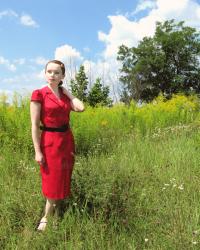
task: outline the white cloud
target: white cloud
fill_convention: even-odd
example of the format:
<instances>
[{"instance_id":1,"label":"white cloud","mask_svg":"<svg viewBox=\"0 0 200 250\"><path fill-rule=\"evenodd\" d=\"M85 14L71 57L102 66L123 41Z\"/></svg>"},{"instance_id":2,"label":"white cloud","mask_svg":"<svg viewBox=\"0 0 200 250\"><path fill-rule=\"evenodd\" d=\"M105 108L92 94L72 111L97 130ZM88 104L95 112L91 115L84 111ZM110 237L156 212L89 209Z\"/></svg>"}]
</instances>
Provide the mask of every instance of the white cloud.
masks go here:
<instances>
[{"instance_id":1,"label":"white cloud","mask_svg":"<svg viewBox=\"0 0 200 250\"><path fill-rule=\"evenodd\" d=\"M130 21L127 17L122 15L108 16L111 26L110 30L107 34L101 31L98 32L98 36L99 40L105 43L105 49L102 54L105 59L116 58L118 49L119 46L123 44L129 47L136 46L141 39L145 36L153 36L155 31L155 27L156 21L162 21L171 19L175 19L176 21L180 21L184 20L186 25L193 26L200 30L200 4L193 0L157 0L153 1L149 0L139 1L139 4L136 8L132 13L136 13L140 11L150 9L147 15L135 21Z\"/></svg>"},{"instance_id":2,"label":"white cloud","mask_svg":"<svg viewBox=\"0 0 200 250\"><path fill-rule=\"evenodd\" d=\"M142 38L145 34L151 35L154 31L154 27L155 26L149 27L149 23L148 24L142 20L138 22L134 22L130 21L125 17L121 15L117 15L119 16L110 16L108 17L110 21L112 26L108 34L106 34L100 31L98 34L99 38L99 40L104 42L106 46L106 48L103 54L106 60L107 59L111 57L116 57L119 46L123 44L127 46L134 46L137 44L138 40ZM154 19L153 21L154 26L155 25ZM152 22L151 20L150 20L147 22Z\"/></svg>"},{"instance_id":3,"label":"white cloud","mask_svg":"<svg viewBox=\"0 0 200 250\"><path fill-rule=\"evenodd\" d=\"M155 0L144 0L140 1L135 10L131 15L131 16L147 9L150 9L155 8L156 4Z\"/></svg>"},{"instance_id":4,"label":"white cloud","mask_svg":"<svg viewBox=\"0 0 200 250\"><path fill-rule=\"evenodd\" d=\"M65 65L66 69L66 80L68 81L72 78L74 78L75 74L77 71L79 67L80 63L83 59L79 51L76 50L76 49L69 45L66 44L55 49L55 59L62 61Z\"/></svg>"},{"instance_id":5,"label":"white cloud","mask_svg":"<svg viewBox=\"0 0 200 250\"><path fill-rule=\"evenodd\" d=\"M33 73L27 72L29 73L25 73L13 76L14 77L10 77L0 78L0 89L8 89L12 91L16 91L20 93L25 92L23 91L30 92L34 89L40 88L45 82L44 77L42 77L42 72L41 74L38 72Z\"/></svg>"},{"instance_id":6,"label":"white cloud","mask_svg":"<svg viewBox=\"0 0 200 250\"><path fill-rule=\"evenodd\" d=\"M15 58L14 63L20 65L24 65L26 61L26 59L24 58L18 58L20 59L16 59Z\"/></svg>"},{"instance_id":7,"label":"white cloud","mask_svg":"<svg viewBox=\"0 0 200 250\"><path fill-rule=\"evenodd\" d=\"M84 47L83 50L85 52L90 52L90 48L88 47Z\"/></svg>"},{"instance_id":8,"label":"white cloud","mask_svg":"<svg viewBox=\"0 0 200 250\"><path fill-rule=\"evenodd\" d=\"M45 81L45 69L43 69L38 73L36 74L36 78L40 80Z\"/></svg>"},{"instance_id":9,"label":"white cloud","mask_svg":"<svg viewBox=\"0 0 200 250\"><path fill-rule=\"evenodd\" d=\"M190 0L175 0L177 1L171 0L167 0L169 1L163 0L157 0L156 3L157 7L157 11L158 11L163 14L167 14L175 12L181 13L186 7L189 7L188 4L194 2Z\"/></svg>"},{"instance_id":10,"label":"white cloud","mask_svg":"<svg viewBox=\"0 0 200 250\"><path fill-rule=\"evenodd\" d=\"M34 77L32 78L37 79L38 77L38 75L34 74L30 74L30 73L28 74L24 74L16 75L13 77L8 78L4 78L3 81L4 83L13 84L20 84L21 87L23 87L22 85L22 81L24 83L32 81L34 81L30 78Z\"/></svg>"},{"instance_id":11,"label":"white cloud","mask_svg":"<svg viewBox=\"0 0 200 250\"><path fill-rule=\"evenodd\" d=\"M27 26L35 28L39 27L39 26L35 20L29 15L27 14L23 14L21 15L10 9L2 11L0 13L0 19L4 17L13 17L17 19L20 23L21 24L25 26Z\"/></svg>"},{"instance_id":12,"label":"white cloud","mask_svg":"<svg viewBox=\"0 0 200 250\"><path fill-rule=\"evenodd\" d=\"M38 65L46 65L46 64L48 61L49 60L43 57L40 56L32 60L34 62Z\"/></svg>"},{"instance_id":13,"label":"white cloud","mask_svg":"<svg viewBox=\"0 0 200 250\"><path fill-rule=\"evenodd\" d=\"M83 63L85 70L86 73L89 78L90 78L91 82L93 82L95 81L97 77L101 78L103 82L107 82L108 79L107 76L113 73L115 73L114 72L116 68L116 61L114 66L111 62L112 61L102 61L100 60L96 62L91 61L87 60L86 59Z\"/></svg>"},{"instance_id":14,"label":"white cloud","mask_svg":"<svg viewBox=\"0 0 200 250\"><path fill-rule=\"evenodd\" d=\"M2 56L0 56L0 65L4 65L8 70L13 72L16 71L16 66L13 64L7 59L6 59Z\"/></svg>"},{"instance_id":15,"label":"white cloud","mask_svg":"<svg viewBox=\"0 0 200 250\"><path fill-rule=\"evenodd\" d=\"M71 62L69 61L77 61L77 60L79 61L83 59L79 51L76 50L76 49L69 45L65 44L66 45L61 46L57 48L56 47L55 54L55 59L60 60L68 64L69 63Z\"/></svg>"},{"instance_id":16,"label":"white cloud","mask_svg":"<svg viewBox=\"0 0 200 250\"><path fill-rule=\"evenodd\" d=\"M16 17L17 19L18 15L15 11L8 9L10 10L5 10L1 12L0 13L0 19L7 16L8 17Z\"/></svg>"},{"instance_id":17,"label":"white cloud","mask_svg":"<svg viewBox=\"0 0 200 250\"><path fill-rule=\"evenodd\" d=\"M35 22L37 21L34 21L32 17L30 15L24 14L20 17L20 22L21 24L26 26L35 27L35 28L38 27L40 26Z\"/></svg>"},{"instance_id":18,"label":"white cloud","mask_svg":"<svg viewBox=\"0 0 200 250\"><path fill-rule=\"evenodd\" d=\"M111 59L107 60L100 60L96 62L85 60L83 63L85 70L85 72L88 78L89 84L90 89L98 77L99 78L101 78L101 83L105 86L109 86L110 91L110 95L114 100L115 101L119 100L119 95L118 97L119 89L119 71L118 73L119 65L121 63L118 62L114 59Z\"/></svg>"}]
</instances>

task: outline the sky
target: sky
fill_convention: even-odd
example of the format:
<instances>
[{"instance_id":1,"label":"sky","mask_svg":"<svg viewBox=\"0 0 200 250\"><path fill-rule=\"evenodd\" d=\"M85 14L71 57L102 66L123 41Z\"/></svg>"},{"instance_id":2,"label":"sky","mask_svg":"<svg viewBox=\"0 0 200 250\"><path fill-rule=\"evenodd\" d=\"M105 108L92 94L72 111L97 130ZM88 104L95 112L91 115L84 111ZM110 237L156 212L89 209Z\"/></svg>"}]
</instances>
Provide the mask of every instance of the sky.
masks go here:
<instances>
[{"instance_id":1,"label":"sky","mask_svg":"<svg viewBox=\"0 0 200 250\"><path fill-rule=\"evenodd\" d=\"M119 86L120 64L116 59L119 46L123 44L129 47L137 46L138 42L145 36L153 36L154 34L156 21L163 21L171 19L178 21L185 21L185 24L194 27L200 31L200 0L102 0L100 1L88 0L2 0L0 2L0 91L12 95L13 92L24 93L28 93L45 85L44 68L47 61L54 59L58 59L64 62L66 67L66 76L65 85L69 88L69 82L74 76L82 63L85 67L85 70L88 77L90 87L94 83L96 78L100 77L105 85L109 85L113 99L117 98L120 87Z\"/></svg>"}]
</instances>

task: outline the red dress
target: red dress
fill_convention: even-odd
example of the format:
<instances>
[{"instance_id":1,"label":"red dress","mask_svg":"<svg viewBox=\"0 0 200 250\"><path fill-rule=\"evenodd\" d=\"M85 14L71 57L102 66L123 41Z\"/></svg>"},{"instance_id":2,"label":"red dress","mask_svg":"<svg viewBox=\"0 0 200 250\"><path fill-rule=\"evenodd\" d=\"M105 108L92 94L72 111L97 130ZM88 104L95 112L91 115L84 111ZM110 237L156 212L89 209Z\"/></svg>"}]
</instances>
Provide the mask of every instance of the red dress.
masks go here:
<instances>
[{"instance_id":1,"label":"red dress","mask_svg":"<svg viewBox=\"0 0 200 250\"><path fill-rule=\"evenodd\" d=\"M42 131L41 138L41 150L44 156L45 164L40 166L40 168L42 179L42 191L45 197L52 199L63 199L70 195L70 186L71 178L74 162L74 156L75 150L73 134L69 128L66 132L56 132ZM60 89L60 100L56 97L48 86L44 87L44 88L33 91L31 98L31 101L35 101L41 103L41 117L40 117L42 124L48 127L60 127L65 124L69 123L71 107L70 100Z\"/></svg>"}]
</instances>

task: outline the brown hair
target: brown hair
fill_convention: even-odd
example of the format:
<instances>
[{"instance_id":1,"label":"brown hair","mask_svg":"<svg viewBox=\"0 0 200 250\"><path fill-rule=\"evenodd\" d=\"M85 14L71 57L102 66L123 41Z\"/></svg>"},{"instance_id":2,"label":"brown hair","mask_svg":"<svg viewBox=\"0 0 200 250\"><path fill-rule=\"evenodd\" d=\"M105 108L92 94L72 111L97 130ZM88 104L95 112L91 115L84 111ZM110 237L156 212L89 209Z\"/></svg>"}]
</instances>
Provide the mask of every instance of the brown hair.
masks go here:
<instances>
[{"instance_id":1,"label":"brown hair","mask_svg":"<svg viewBox=\"0 0 200 250\"><path fill-rule=\"evenodd\" d=\"M56 60L50 60L52 61L48 61L45 67L45 72L46 72L47 67L49 63L54 63L60 65L62 72L63 75L65 75L65 67L64 63L60 62L62 61ZM63 83L61 80L58 86L61 86Z\"/></svg>"}]
</instances>

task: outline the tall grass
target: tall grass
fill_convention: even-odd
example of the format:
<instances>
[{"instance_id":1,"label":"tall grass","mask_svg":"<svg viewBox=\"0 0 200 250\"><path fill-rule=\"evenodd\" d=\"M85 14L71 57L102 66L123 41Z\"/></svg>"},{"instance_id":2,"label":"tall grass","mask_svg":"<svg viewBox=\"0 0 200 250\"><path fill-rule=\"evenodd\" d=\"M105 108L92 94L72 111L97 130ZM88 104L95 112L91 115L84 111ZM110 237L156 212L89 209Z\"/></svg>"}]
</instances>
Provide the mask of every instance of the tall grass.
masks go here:
<instances>
[{"instance_id":1,"label":"tall grass","mask_svg":"<svg viewBox=\"0 0 200 250\"><path fill-rule=\"evenodd\" d=\"M183 123L186 124L199 120L199 100L196 96L188 97L177 95L172 99L167 101L160 97L153 102L140 107L133 103L128 107L122 105L116 105L111 108L102 107L94 108L88 107L84 113L71 113L71 126L75 136L77 148L77 153L83 154L105 152L113 146L113 142L117 141L121 137L125 137L134 132L143 136L154 131L156 128L162 128ZM10 146L17 150L22 150L30 155L33 151L30 133L30 126L29 98L21 98L19 95L19 100L17 99L17 95L15 95L11 106L0 105L0 145L8 147Z\"/></svg>"},{"instance_id":2,"label":"tall grass","mask_svg":"<svg viewBox=\"0 0 200 250\"><path fill-rule=\"evenodd\" d=\"M77 156L72 183L72 193L71 198L62 204L65 212L57 228L55 224L56 217L50 220L47 230L42 234L38 234L35 229L44 205L44 200L41 195L39 170L33 159L33 149L30 136L29 101L25 100L24 105L7 107L2 105L0 112L0 141L1 145L0 164L0 249L89 249L153 249L197 249L200 243L199 206L199 182L200 178L199 162L200 158L199 149L200 135L199 130L198 99L176 96L171 101L160 100L142 107L137 107L133 102L129 108L122 105L117 105L110 109L104 108L88 109L82 114L73 113L71 125L76 139L77 149Z\"/></svg>"}]
</instances>

